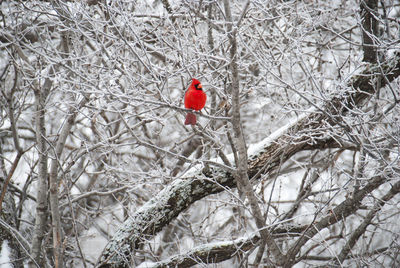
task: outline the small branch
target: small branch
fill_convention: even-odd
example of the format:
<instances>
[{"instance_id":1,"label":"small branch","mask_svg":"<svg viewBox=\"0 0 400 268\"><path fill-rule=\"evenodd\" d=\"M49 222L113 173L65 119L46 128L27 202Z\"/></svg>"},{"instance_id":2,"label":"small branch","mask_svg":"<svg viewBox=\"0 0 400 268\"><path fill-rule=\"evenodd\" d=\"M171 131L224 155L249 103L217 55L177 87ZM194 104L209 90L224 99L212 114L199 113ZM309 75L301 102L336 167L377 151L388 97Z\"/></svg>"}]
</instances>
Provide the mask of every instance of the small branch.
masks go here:
<instances>
[{"instance_id":1,"label":"small branch","mask_svg":"<svg viewBox=\"0 0 400 268\"><path fill-rule=\"evenodd\" d=\"M386 202L393 198L394 196L400 192L400 181L394 184L387 194L380 199L374 206L370 212L367 215L362 223L358 226L356 230L353 231L350 237L338 256L335 261L335 265L341 265L348 255L351 250L357 242L360 237L365 233L366 229L371 223L372 220L375 216L378 211L384 206Z\"/></svg>"},{"instance_id":2,"label":"small branch","mask_svg":"<svg viewBox=\"0 0 400 268\"><path fill-rule=\"evenodd\" d=\"M112 195L125 190L129 188L129 186L122 186L124 187L117 188L113 190L105 192L93 191L82 194L72 199L68 202L61 204L60 207L63 207L69 204L69 203L73 203L77 202L82 199L88 198L92 196L105 196Z\"/></svg>"},{"instance_id":3,"label":"small branch","mask_svg":"<svg viewBox=\"0 0 400 268\"><path fill-rule=\"evenodd\" d=\"M180 153L181 156L183 156L188 159L188 158L193 152L197 150L197 149L201 144L201 139L198 137L192 137L195 135L191 135L189 141L184 148ZM171 172L171 176L175 176L181 171L183 166L186 162L184 159L179 159L175 165L175 166Z\"/></svg>"},{"instance_id":4,"label":"small branch","mask_svg":"<svg viewBox=\"0 0 400 268\"><path fill-rule=\"evenodd\" d=\"M191 11L199 18L204 21L207 22L208 25L219 32L224 33L224 29L220 26L216 24L210 19L205 16L200 12L199 13L198 9L192 8L191 6L187 5L187 6L190 10Z\"/></svg>"},{"instance_id":5,"label":"small branch","mask_svg":"<svg viewBox=\"0 0 400 268\"><path fill-rule=\"evenodd\" d=\"M7 177L3 185L3 186L0 198L0 213L2 210L2 206L3 200L4 200L8 185L15 171L20 159L24 153L23 151L18 151Z\"/></svg>"},{"instance_id":6,"label":"small branch","mask_svg":"<svg viewBox=\"0 0 400 268\"><path fill-rule=\"evenodd\" d=\"M250 238L241 238L231 241L216 242L199 246L196 247L186 253L174 256L166 260L151 264L150 264L145 267L150 268L156 268L179 267L190 267L197 264L203 264L218 263L230 259L237 254L241 252L245 252L249 250L255 246L259 242L259 237L254 236Z\"/></svg>"},{"instance_id":7,"label":"small branch","mask_svg":"<svg viewBox=\"0 0 400 268\"><path fill-rule=\"evenodd\" d=\"M129 98L126 103L130 105L132 101L137 101L143 103L148 103L153 105L157 105L158 107L169 108L178 111L186 113L189 112L193 113L199 116L213 120L222 121L231 121L231 117L216 116L208 115L203 113L199 111L195 111L190 109L182 108L168 103L156 101L149 100L145 100L138 98Z\"/></svg>"},{"instance_id":8,"label":"small branch","mask_svg":"<svg viewBox=\"0 0 400 268\"><path fill-rule=\"evenodd\" d=\"M250 251L252 249L258 246L261 238L256 234L253 234L248 237L243 237L230 241L213 242L198 246L182 254L176 255L159 262L147 264L146 268L177 267L189 267L198 264L205 264L218 263L227 260L232 259L235 255ZM286 238L302 232L308 226L297 226L292 228L288 226L288 229L278 228L272 231L272 235L278 237L283 236Z\"/></svg>"},{"instance_id":9,"label":"small branch","mask_svg":"<svg viewBox=\"0 0 400 268\"><path fill-rule=\"evenodd\" d=\"M200 126L200 130L199 132L196 128L195 131L195 133L201 136L206 140L216 145L218 147L214 150L216 150L218 155L222 161L226 166L231 167L232 165L229 160L227 156L226 156L221 148L223 147L217 140L212 137L213 136L207 129Z\"/></svg>"},{"instance_id":10,"label":"small branch","mask_svg":"<svg viewBox=\"0 0 400 268\"><path fill-rule=\"evenodd\" d=\"M164 7L171 16L172 13L172 9L168 1L169 0L161 0L162 3Z\"/></svg>"},{"instance_id":11,"label":"small branch","mask_svg":"<svg viewBox=\"0 0 400 268\"><path fill-rule=\"evenodd\" d=\"M230 68L232 76L232 127L235 139L234 143L238 153L237 158L238 163L237 168L237 172L235 178L237 182L238 190L245 194L249 202L252 214L253 214L257 228L260 230L260 235L262 239L261 246L256 259L255 264L257 267L264 253L265 242L268 245L271 252L274 257L274 261L278 264L283 262L283 255L268 229L264 228L265 224L264 217L258 204L258 201L249 178L248 171L248 164L246 143L242 129L242 125L240 111L240 88L239 75L237 63L237 41L236 39L237 27L233 28L232 26L233 22L229 0L224 0L225 15L227 20L227 30L230 46ZM241 16L242 19L247 9L250 2L248 0L247 2ZM239 25L240 21L236 24Z\"/></svg>"},{"instance_id":12,"label":"small branch","mask_svg":"<svg viewBox=\"0 0 400 268\"><path fill-rule=\"evenodd\" d=\"M250 4L250 0L246 0L248 1L244 4L246 5L244 6L240 16L236 24L236 29L238 29L240 27L241 23L245 16L247 11Z\"/></svg>"},{"instance_id":13,"label":"small branch","mask_svg":"<svg viewBox=\"0 0 400 268\"><path fill-rule=\"evenodd\" d=\"M304 245L306 243L316 235L320 231L325 228L334 224L344 219L358 210L362 203L361 202L366 195L370 193L388 180L394 174L387 174L380 176L376 176L370 179L368 184L363 188L354 193L353 197L347 199L335 207L328 216L324 217L317 222L311 225L294 244L288 251L286 257L286 261L283 267L292 267L298 260L295 259L295 257Z\"/></svg>"},{"instance_id":14,"label":"small branch","mask_svg":"<svg viewBox=\"0 0 400 268\"><path fill-rule=\"evenodd\" d=\"M375 39L378 33L378 22L376 18L376 14L378 6L378 0L362 0L360 6L361 4L362 28L363 42L363 46L364 56L363 61L373 63L375 63L377 59L377 53L375 43Z\"/></svg>"},{"instance_id":15,"label":"small branch","mask_svg":"<svg viewBox=\"0 0 400 268\"><path fill-rule=\"evenodd\" d=\"M2 227L1 230L5 230L7 232L18 242L21 247L25 252L29 258L31 258L32 261L34 261L30 255L29 252L30 252L30 248L29 243L24 236L22 236L20 232L11 226L6 222L0 218L0 226ZM36 266L39 267L41 267L37 264L36 262Z\"/></svg>"},{"instance_id":16,"label":"small branch","mask_svg":"<svg viewBox=\"0 0 400 268\"><path fill-rule=\"evenodd\" d=\"M374 255L381 254L389 250L400 250L400 247L398 246L390 246L392 247L387 247L379 248L370 252L366 252L361 254L349 254L347 258L348 259L354 259L361 258ZM308 260L321 261L325 262L328 261L332 261L336 259L338 257L334 256L332 257L318 256L309 255L301 258L303 260Z\"/></svg>"},{"instance_id":17,"label":"small branch","mask_svg":"<svg viewBox=\"0 0 400 268\"><path fill-rule=\"evenodd\" d=\"M42 248L43 240L46 231L48 211L48 205L47 201L48 197L47 193L48 191L48 157L46 137L45 118L46 111L45 106L46 99L48 95L49 90L52 85L52 81L47 77L45 84L46 87L34 90L35 98L36 141L36 149L38 153L38 180L36 204L35 213L36 211L34 229L31 244L31 252L32 258L28 263L29 267L36 267L37 264L44 268L44 254L42 254ZM54 69L50 68L50 74L52 74Z\"/></svg>"},{"instance_id":18,"label":"small branch","mask_svg":"<svg viewBox=\"0 0 400 268\"><path fill-rule=\"evenodd\" d=\"M171 152L154 145L147 142L141 140L132 130L129 126L124 117L120 113L120 117L123 121L125 125L130 132L132 136L136 139L137 144L150 148L154 150L159 151L183 161L191 163L194 165L204 163L221 168L229 172L234 172L236 171L232 168L228 166L214 161L206 160L192 160L179 154Z\"/></svg>"},{"instance_id":19,"label":"small branch","mask_svg":"<svg viewBox=\"0 0 400 268\"><path fill-rule=\"evenodd\" d=\"M55 267L60 268L64 267L63 261L63 257L64 253L62 241L63 237L61 222L59 199L59 189L58 189L60 180L58 177L58 173L59 163L65 144L66 140L70 133L72 127L77 115L81 108L85 105L88 100L85 96L79 104L78 107L71 107L69 110L69 114L66 119L58 137L58 140L54 152L54 157L51 162L50 166L49 175L49 184L50 192L49 199L51 210L52 221L54 254L55 262Z\"/></svg>"},{"instance_id":20,"label":"small branch","mask_svg":"<svg viewBox=\"0 0 400 268\"><path fill-rule=\"evenodd\" d=\"M20 198L23 194L24 195L33 201L36 202L36 198L33 195L29 194L28 194L13 184L11 182L11 184L9 183L10 190L19 194L20 194ZM0 179L3 183L4 184L7 178L3 178L1 177Z\"/></svg>"},{"instance_id":21,"label":"small branch","mask_svg":"<svg viewBox=\"0 0 400 268\"><path fill-rule=\"evenodd\" d=\"M14 65L14 82L10 92L10 96L5 96L7 100L8 106L8 110L11 127L12 135L15 148L17 152L17 154L14 160L10 170L8 173L7 177L3 185L1 194L0 199L0 213L2 210L2 205L7 189L9 183L17 167L21 157L25 153L20 146L16 123L15 116L14 118L14 113L13 96L15 92L17 86L18 76L18 71L16 65Z\"/></svg>"}]
</instances>

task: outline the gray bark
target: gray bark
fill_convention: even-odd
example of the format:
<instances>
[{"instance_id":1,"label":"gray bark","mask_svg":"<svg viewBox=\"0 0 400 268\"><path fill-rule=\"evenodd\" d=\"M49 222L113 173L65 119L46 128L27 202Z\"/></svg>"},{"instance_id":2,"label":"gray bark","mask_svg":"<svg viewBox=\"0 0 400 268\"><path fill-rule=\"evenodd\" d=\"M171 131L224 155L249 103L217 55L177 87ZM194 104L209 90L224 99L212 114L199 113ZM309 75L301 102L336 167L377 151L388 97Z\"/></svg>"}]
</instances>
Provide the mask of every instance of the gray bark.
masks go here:
<instances>
[{"instance_id":1,"label":"gray bark","mask_svg":"<svg viewBox=\"0 0 400 268\"><path fill-rule=\"evenodd\" d=\"M47 228L48 205L47 202L48 178L48 148L46 138L45 118L46 110L45 103L52 84L51 80L47 79L44 84L43 89L35 89L36 122L36 135L37 149L39 157L38 164L38 180L36 212L34 229L31 247L31 252L32 258L29 263L29 267L44 267L44 255L42 251L42 242L46 232Z\"/></svg>"}]
</instances>

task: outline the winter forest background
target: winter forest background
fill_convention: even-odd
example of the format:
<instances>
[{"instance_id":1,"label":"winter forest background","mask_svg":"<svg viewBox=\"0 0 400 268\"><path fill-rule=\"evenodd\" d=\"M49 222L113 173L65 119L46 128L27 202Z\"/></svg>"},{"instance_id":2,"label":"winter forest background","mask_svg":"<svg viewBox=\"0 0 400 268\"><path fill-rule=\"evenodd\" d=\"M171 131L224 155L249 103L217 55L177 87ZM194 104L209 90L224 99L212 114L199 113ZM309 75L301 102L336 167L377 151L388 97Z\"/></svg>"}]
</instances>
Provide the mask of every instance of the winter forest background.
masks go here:
<instances>
[{"instance_id":1,"label":"winter forest background","mask_svg":"<svg viewBox=\"0 0 400 268\"><path fill-rule=\"evenodd\" d=\"M74 1L4 1L0 3L0 172L1 186L0 209L0 267L13 267L205 267L400 267L400 92L399 88L400 64L399 44L400 0L338 0L268 1L188 0L120 1L96 0ZM183 96L193 76L201 81L208 97L206 107L197 116L200 122L194 127L184 126Z\"/></svg>"}]
</instances>

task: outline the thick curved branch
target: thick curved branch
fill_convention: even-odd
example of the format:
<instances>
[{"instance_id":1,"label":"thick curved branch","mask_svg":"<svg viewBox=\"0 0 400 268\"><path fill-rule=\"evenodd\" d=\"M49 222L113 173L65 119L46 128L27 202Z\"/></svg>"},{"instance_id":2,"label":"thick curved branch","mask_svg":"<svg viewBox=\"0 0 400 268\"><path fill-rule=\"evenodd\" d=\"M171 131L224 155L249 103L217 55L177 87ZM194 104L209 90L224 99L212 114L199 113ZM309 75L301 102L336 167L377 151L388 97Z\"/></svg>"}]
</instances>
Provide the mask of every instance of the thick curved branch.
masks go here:
<instances>
[{"instance_id":1,"label":"thick curved branch","mask_svg":"<svg viewBox=\"0 0 400 268\"><path fill-rule=\"evenodd\" d=\"M147 265L148 268L156 268L179 267L190 267L199 263L217 263L229 259L233 256L239 252L245 252L252 248L256 245L259 240L259 236L255 236L248 238L240 238L233 241L226 241L207 244L196 247L186 253L177 255L170 258L169 259L152 264Z\"/></svg>"}]
</instances>

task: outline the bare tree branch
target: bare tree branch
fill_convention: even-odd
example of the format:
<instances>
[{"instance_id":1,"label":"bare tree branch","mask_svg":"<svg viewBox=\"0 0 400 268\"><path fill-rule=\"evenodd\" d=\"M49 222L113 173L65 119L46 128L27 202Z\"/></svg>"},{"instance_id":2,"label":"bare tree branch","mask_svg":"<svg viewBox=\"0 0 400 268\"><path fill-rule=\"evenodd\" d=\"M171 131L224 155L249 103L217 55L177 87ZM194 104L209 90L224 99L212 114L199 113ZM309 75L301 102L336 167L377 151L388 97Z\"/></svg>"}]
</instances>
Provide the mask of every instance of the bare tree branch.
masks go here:
<instances>
[{"instance_id":1,"label":"bare tree branch","mask_svg":"<svg viewBox=\"0 0 400 268\"><path fill-rule=\"evenodd\" d=\"M376 63L377 59L377 48L376 50L377 43L376 41L378 33L378 21L376 17L377 16L378 0L362 0L360 5L361 9L362 21L363 48L364 52L364 56L363 61L372 63Z\"/></svg>"},{"instance_id":2,"label":"bare tree branch","mask_svg":"<svg viewBox=\"0 0 400 268\"><path fill-rule=\"evenodd\" d=\"M15 148L17 152L17 154L14 160L11 168L3 185L0 197L0 213L2 210L2 205L7 189L7 187L11 179L24 152L20 145L18 133L14 113L15 113L14 109L13 100L14 102L13 96L17 88L18 74L18 70L14 64L14 82L9 95L4 97L7 99L8 105L8 111L10 120L12 135L14 143ZM2 92L5 96L5 92Z\"/></svg>"},{"instance_id":3,"label":"bare tree branch","mask_svg":"<svg viewBox=\"0 0 400 268\"><path fill-rule=\"evenodd\" d=\"M237 63L237 45L236 34L237 28L232 27L233 22L230 5L228 0L224 0L225 15L227 19L227 24L228 36L230 44L230 55L231 59L230 66L232 78L232 127L236 141L235 144L238 151L238 160L236 174L234 174L239 191L245 194L250 204L252 214L255 218L256 226L260 231L260 235L262 239L260 248L255 261L255 265L257 266L261 260L264 252L265 244L268 245L275 259L272 261L278 263L283 263L283 255L280 249L274 240L268 229L264 228L265 224L265 220L260 208L248 175L248 167L247 150L244 135L242 129L242 125L240 113L240 100L239 93L240 89L238 68ZM240 17L242 18L249 4L248 0ZM240 21L236 23L239 25Z\"/></svg>"},{"instance_id":4,"label":"bare tree branch","mask_svg":"<svg viewBox=\"0 0 400 268\"><path fill-rule=\"evenodd\" d=\"M29 267L36 267L36 264L43 268L45 258L42 244L46 231L48 212L47 194L48 188L48 149L46 137L47 137L45 122L45 118L46 112L45 103L52 85L52 82L48 77L41 89L38 88L34 90L35 95L36 123L36 136L38 156L38 182L36 210L34 230L32 239L31 248L32 261L29 262ZM51 77L54 70L51 68L49 72Z\"/></svg>"},{"instance_id":5,"label":"bare tree branch","mask_svg":"<svg viewBox=\"0 0 400 268\"><path fill-rule=\"evenodd\" d=\"M338 256L335 261L335 265L342 265L343 262L347 257L351 250L357 242L360 237L364 234L367 228L371 223L376 214L385 204L387 202L393 198L397 194L400 192L400 181L392 186L388 193L381 198L379 200L374 206L372 210L368 213L364 220L351 235Z\"/></svg>"},{"instance_id":6,"label":"bare tree branch","mask_svg":"<svg viewBox=\"0 0 400 268\"><path fill-rule=\"evenodd\" d=\"M366 195L370 193L381 185L386 182L392 178L393 174L384 174L387 176L382 176L380 175L370 179L367 185L361 189L354 193L353 197L347 199L333 209L331 213L327 216L321 219L317 222L309 226L309 227L294 244L289 250L286 256L286 262L282 267L292 267L296 261L295 257L305 243L314 237L318 232L327 227L347 217L360 208L361 202ZM398 185L393 189L397 189L399 185Z\"/></svg>"}]
</instances>

